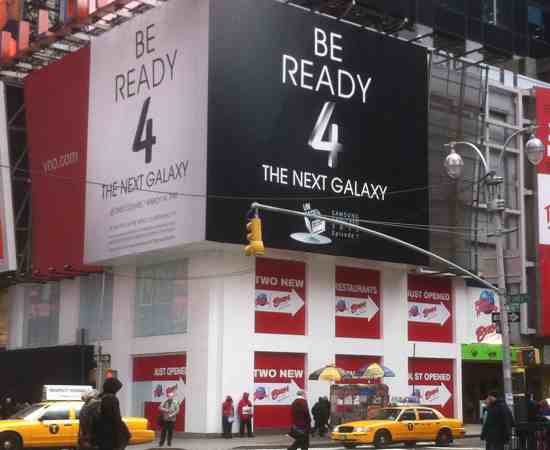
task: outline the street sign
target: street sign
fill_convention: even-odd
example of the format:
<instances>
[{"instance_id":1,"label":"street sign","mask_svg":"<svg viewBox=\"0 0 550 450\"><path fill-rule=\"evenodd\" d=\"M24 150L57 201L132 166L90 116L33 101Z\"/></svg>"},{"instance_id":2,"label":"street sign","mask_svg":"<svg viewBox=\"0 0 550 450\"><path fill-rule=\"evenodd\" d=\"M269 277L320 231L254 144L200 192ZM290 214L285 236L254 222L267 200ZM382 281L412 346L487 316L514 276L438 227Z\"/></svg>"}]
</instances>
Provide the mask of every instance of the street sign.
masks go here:
<instances>
[{"instance_id":1,"label":"street sign","mask_svg":"<svg viewBox=\"0 0 550 450\"><path fill-rule=\"evenodd\" d=\"M508 322L511 323L516 323L520 322L520 312L511 311L509 312L508 313ZM499 323L501 320L501 313L492 313L491 315L492 323Z\"/></svg>"},{"instance_id":2,"label":"street sign","mask_svg":"<svg viewBox=\"0 0 550 450\"><path fill-rule=\"evenodd\" d=\"M531 300L530 299L528 294L514 294L509 296L509 303L512 304L518 304L527 303Z\"/></svg>"},{"instance_id":3,"label":"street sign","mask_svg":"<svg viewBox=\"0 0 550 450\"><path fill-rule=\"evenodd\" d=\"M521 304L519 303L513 303L508 305L508 308L510 312L520 313Z\"/></svg>"}]
</instances>

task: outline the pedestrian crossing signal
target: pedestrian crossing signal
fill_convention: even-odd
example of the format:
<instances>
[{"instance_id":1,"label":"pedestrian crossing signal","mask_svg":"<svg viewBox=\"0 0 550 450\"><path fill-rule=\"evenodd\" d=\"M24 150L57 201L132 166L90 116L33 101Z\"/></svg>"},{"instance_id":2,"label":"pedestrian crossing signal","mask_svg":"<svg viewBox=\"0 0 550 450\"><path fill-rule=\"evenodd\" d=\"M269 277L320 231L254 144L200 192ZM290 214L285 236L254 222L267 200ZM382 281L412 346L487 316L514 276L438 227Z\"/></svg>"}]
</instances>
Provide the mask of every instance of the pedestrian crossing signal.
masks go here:
<instances>
[{"instance_id":1,"label":"pedestrian crossing signal","mask_svg":"<svg viewBox=\"0 0 550 450\"><path fill-rule=\"evenodd\" d=\"M245 255L249 256L262 255L265 253L264 245L262 239L262 230L261 219L258 217L256 217L249 219L249 220L246 226L247 232L247 239L249 243L245 248Z\"/></svg>"}]
</instances>

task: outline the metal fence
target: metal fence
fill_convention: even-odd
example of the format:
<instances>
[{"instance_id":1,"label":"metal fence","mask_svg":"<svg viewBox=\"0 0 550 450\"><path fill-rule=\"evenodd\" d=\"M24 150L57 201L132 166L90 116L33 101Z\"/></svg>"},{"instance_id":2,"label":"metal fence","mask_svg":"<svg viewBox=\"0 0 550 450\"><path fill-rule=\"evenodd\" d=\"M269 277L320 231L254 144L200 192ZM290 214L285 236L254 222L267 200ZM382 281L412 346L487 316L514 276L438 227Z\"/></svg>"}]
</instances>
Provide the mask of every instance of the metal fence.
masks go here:
<instances>
[{"instance_id":1,"label":"metal fence","mask_svg":"<svg viewBox=\"0 0 550 450\"><path fill-rule=\"evenodd\" d=\"M550 422L541 422L537 423L519 423L515 429L510 442L508 446L508 450L550 450Z\"/></svg>"}]
</instances>

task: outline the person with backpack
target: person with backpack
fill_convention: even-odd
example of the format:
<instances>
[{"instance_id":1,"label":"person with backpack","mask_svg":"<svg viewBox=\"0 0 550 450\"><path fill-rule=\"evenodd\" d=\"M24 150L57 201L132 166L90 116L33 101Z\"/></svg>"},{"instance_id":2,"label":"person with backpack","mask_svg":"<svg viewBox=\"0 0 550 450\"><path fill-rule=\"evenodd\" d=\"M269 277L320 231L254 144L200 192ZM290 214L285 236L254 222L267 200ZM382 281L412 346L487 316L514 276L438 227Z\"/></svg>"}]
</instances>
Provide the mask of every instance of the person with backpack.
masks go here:
<instances>
[{"instance_id":1,"label":"person with backpack","mask_svg":"<svg viewBox=\"0 0 550 450\"><path fill-rule=\"evenodd\" d=\"M159 447L163 447L165 440L170 448L172 441L173 431L177 416L180 406L178 401L174 398L175 396L173 392L167 393L167 399L163 401L159 407L161 431L161 435L159 445Z\"/></svg>"},{"instance_id":2,"label":"person with backpack","mask_svg":"<svg viewBox=\"0 0 550 450\"><path fill-rule=\"evenodd\" d=\"M131 437L128 429L126 425L122 420L119 401L115 394L122 388L122 384L117 378L108 378L103 385L103 391L100 397L99 413L93 428L93 438L97 444L98 450L121 450L125 448Z\"/></svg>"},{"instance_id":3,"label":"person with backpack","mask_svg":"<svg viewBox=\"0 0 550 450\"><path fill-rule=\"evenodd\" d=\"M99 394L97 390L93 389L84 393L81 398L84 403L80 411L79 418L79 429L78 446L82 449L90 449L96 445L94 437L94 421L98 419L100 405Z\"/></svg>"}]
</instances>

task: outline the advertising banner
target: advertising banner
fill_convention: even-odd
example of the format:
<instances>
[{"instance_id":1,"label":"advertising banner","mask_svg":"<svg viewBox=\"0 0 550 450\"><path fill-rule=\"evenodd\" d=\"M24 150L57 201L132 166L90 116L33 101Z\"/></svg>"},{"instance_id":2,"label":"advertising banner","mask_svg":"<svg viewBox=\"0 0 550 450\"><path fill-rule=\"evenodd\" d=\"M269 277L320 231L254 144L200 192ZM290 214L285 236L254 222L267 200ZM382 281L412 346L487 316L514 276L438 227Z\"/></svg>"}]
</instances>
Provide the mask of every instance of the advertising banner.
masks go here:
<instances>
[{"instance_id":1,"label":"advertising banner","mask_svg":"<svg viewBox=\"0 0 550 450\"><path fill-rule=\"evenodd\" d=\"M453 360L441 359L417 358L409 358L409 384L411 387L411 395L417 397L422 405L430 406L442 412L446 417L454 417L454 375Z\"/></svg>"},{"instance_id":2,"label":"advertising banner","mask_svg":"<svg viewBox=\"0 0 550 450\"><path fill-rule=\"evenodd\" d=\"M134 413L145 415L151 424L157 424L158 414L158 408L163 401L167 399L168 393L173 393L180 404L180 410L178 414L175 427L175 431L184 431L186 388L186 354L175 354L171 355L133 357L133 377L135 393L135 401L141 404Z\"/></svg>"},{"instance_id":3,"label":"advertising banner","mask_svg":"<svg viewBox=\"0 0 550 450\"><path fill-rule=\"evenodd\" d=\"M360 369L365 369L370 365L374 363L381 364L381 357L377 356L346 355L345 355L335 355L335 366L346 371L354 373ZM356 378L349 380L344 380L337 383L342 384L378 384L382 380L376 379L377 380L362 378Z\"/></svg>"},{"instance_id":4,"label":"advertising banner","mask_svg":"<svg viewBox=\"0 0 550 450\"><path fill-rule=\"evenodd\" d=\"M289 428L291 423L290 406L295 399L297 391L305 388L305 354L285 353L255 352L254 373L254 427L259 428Z\"/></svg>"},{"instance_id":5,"label":"advertising banner","mask_svg":"<svg viewBox=\"0 0 550 450\"><path fill-rule=\"evenodd\" d=\"M497 328L496 324L492 322L492 314L500 312L499 298L491 290L472 287L467 288L468 295L471 300L471 315L472 325L469 337L469 343L502 344L502 336L497 332Z\"/></svg>"},{"instance_id":6,"label":"advertising banner","mask_svg":"<svg viewBox=\"0 0 550 450\"><path fill-rule=\"evenodd\" d=\"M538 230L539 240L538 251L539 255L538 260L540 287L540 308L538 312L539 321L538 332L540 336L550 336L550 89L540 88L536 88L536 121L540 126L537 131L537 136L545 145L546 150L543 161L537 166L538 176L538 215L539 225Z\"/></svg>"},{"instance_id":7,"label":"advertising banner","mask_svg":"<svg viewBox=\"0 0 550 450\"><path fill-rule=\"evenodd\" d=\"M408 275L408 337L410 341L447 342L453 342L453 311L452 284L450 280L445 278L433 278L420 276Z\"/></svg>"},{"instance_id":8,"label":"advertising banner","mask_svg":"<svg viewBox=\"0 0 550 450\"><path fill-rule=\"evenodd\" d=\"M335 337L369 338L380 339L380 272L372 270L346 267L336 266L335 281Z\"/></svg>"},{"instance_id":9,"label":"advertising banner","mask_svg":"<svg viewBox=\"0 0 550 450\"><path fill-rule=\"evenodd\" d=\"M207 240L242 243L245 237L245 215L253 198L272 205L329 215L356 224L361 219L429 224L427 178L427 74L425 49L271 0L211 1L211 24L209 78ZM321 221L266 213L263 222L263 238L267 247L423 264L427 264L427 257L388 242ZM417 245L428 248L428 231L378 228ZM404 79L402 67L407 67L407 75Z\"/></svg>"},{"instance_id":10,"label":"advertising banner","mask_svg":"<svg viewBox=\"0 0 550 450\"><path fill-rule=\"evenodd\" d=\"M8 124L4 83L0 83L0 272L13 271L17 268L14 220L14 215L12 197L12 186L11 182L8 134Z\"/></svg>"},{"instance_id":11,"label":"advertising banner","mask_svg":"<svg viewBox=\"0 0 550 450\"><path fill-rule=\"evenodd\" d=\"M50 268L62 273L65 265L71 265L75 271L87 270L83 266L84 214L87 144L89 71L90 55L87 47L70 54L41 70L32 73L25 80L25 101L31 177L32 209L32 252L33 268L43 275L48 275Z\"/></svg>"},{"instance_id":12,"label":"advertising banner","mask_svg":"<svg viewBox=\"0 0 550 450\"><path fill-rule=\"evenodd\" d=\"M305 335L306 297L306 265L302 262L263 258L256 258L255 294L254 304L255 312L255 333L292 334Z\"/></svg>"},{"instance_id":13,"label":"advertising banner","mask_svg":"<svg viewBox=\"0 0 550 450\"><path fill-rule=\"evenodd\" d=\"M95 182L86 186L86 206L85 262L97 262L136 253L150 252L204 239L206 168L206 141L208 57L208 3L200 0L180 0L167 3L122 25L92 41L91 60L87 178Z\"/></svg>"}]
</instances>

